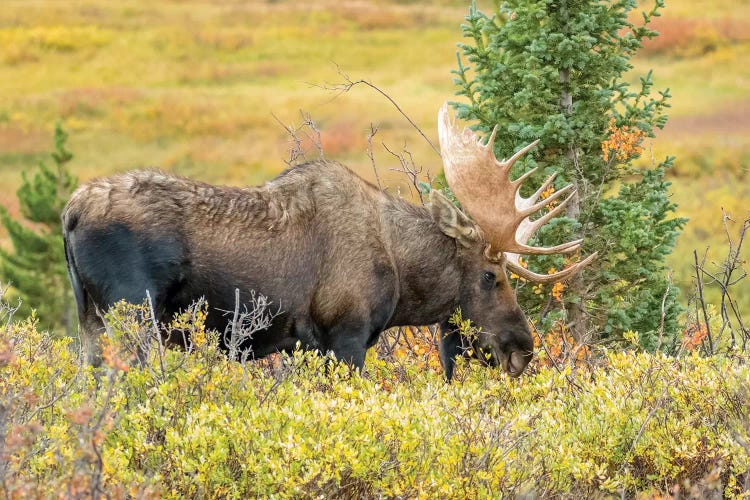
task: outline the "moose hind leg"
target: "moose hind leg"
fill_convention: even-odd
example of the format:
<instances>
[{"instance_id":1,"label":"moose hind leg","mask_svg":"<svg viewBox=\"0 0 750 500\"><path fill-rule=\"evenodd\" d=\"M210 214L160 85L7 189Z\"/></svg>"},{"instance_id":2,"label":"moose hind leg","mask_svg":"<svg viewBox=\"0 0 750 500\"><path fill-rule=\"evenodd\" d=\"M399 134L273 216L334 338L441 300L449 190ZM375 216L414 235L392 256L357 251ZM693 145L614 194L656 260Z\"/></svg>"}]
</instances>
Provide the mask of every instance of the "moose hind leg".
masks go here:
<instances>
[{"instance_id":1,"label":"moose hind leg","mask_svg":"<svg viewBox=\"0 0 750 500\"><path fill-rule=\"evenodd\" d=\"M100 366L102 362L102 353L100 337L105 331L105 326L103 321L99 316L93 306L89 305L83 315L79 316L79 334L82 352L82 360L87 364L96 368Z\"/></svg>"}]
</instances>

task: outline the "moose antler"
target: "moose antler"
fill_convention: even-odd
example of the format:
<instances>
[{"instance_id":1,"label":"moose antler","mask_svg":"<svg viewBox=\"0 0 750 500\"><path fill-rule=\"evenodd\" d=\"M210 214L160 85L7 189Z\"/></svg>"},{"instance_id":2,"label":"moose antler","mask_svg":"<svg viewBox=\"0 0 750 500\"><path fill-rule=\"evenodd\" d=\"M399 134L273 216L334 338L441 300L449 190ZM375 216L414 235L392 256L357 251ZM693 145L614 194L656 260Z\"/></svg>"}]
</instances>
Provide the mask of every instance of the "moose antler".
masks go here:
<instances>
[{"instance_id":1,"label":"moose antler","mask_svg":"<svg viewBox=\"0 0 750 500\"><path fill-rule=\"evenodd\" d=\"M508 265L514 273L532 281L544 283L560 281L568 278L595 258L595 253L578 263L562 271L547 275L533 273L519 264L519 254L542 254L569 253L579 249L583 240L576 240L551 247L533 247L526 244L538 229L560 213L576 194L572 185L565 186L547 198L540 200L543 192L550 186L556 175L552 174L532 196L524 199L520 194L520 185L536 171L536 167L513 181L510 180L510 171L515 162L538 143L538 140L524 147L507 160L501 162L495 158L493 146L498 127L494 128L485 145L472 130L465 129L461 132L450 118L446 102L440 109L438 119L439 136L446 180L450 188L465 210L482 230L493 251L505 252ZM532 221L529 217L565 194L569 195L561 202L542 216Z\"/></svg>"}]
</instances>

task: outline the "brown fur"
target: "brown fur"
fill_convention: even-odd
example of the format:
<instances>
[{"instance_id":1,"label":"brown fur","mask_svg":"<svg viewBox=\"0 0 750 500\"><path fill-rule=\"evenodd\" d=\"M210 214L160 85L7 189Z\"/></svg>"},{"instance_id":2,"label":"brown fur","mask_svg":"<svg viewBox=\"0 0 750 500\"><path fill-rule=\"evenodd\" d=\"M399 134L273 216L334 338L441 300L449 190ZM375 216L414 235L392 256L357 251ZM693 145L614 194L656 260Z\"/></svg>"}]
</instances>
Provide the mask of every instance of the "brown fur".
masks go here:
<instances>
[{"instance_id":1,"label":"brown fur","mask_svg":"<svg viewBox=\"0 0 750 500\"><path fill-rule=\"evenodd\" d=\"M120 299L140 301L149 288L161 321L203 294L216 309L233 309L235 287L245 295L252 289L269 297L284 310L270 329L257 335L249 346L257 356L292 348L298 340L306 347L329 351L361 367L365 352L384 328L397 325L441 323L448 333L447 319L457 306L472 313L474 321L483 328L486 345L499 363L514 351L523 351L524 360L530 357L530 333L506 280L503 262L488 259L482 254L486 244L478 227L442 197L436 198L431 211L385 194L338 163L323 161L297 166L261 187L241 188L211 185L150 170L129 172L91 181L76 190L62 214L69 268L76 294L84 337L91 338L101 332L101 322L93 315ZM491 297L478 289L481 276L491 270L499 279ZM457 336L444 341L446 372L450 378ZM218 313L210 313L210 325L222 331L227 325ZM95 349L89 356L93 364L97 362Z\"/></svg>"}]
</instances>

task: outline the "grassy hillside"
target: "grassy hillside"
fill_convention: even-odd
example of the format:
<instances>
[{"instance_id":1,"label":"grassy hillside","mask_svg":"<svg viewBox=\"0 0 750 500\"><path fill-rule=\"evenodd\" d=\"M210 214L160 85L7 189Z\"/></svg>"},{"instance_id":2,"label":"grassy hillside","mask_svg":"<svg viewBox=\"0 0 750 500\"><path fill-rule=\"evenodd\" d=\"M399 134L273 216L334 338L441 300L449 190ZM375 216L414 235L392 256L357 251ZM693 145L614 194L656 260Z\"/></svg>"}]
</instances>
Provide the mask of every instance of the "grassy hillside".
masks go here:
<instances>
[{"instance_id":1,"label":"grassy hillside","mask_svg":"<svg viewBox=\"0 0 750 500\"><path fill-rule=\"evenodd\" d=\"M366 78L388 92L432 140L436 138L435 117L438 106L453 95L451 75L466 2L379 1L375 2L202 1L114 2L105 0L39 1L5 0L0 11L0 186L0 203L13 208L21 171L34 165L50 148L53 122L61 119L71 133L70 149L77 154L74 169L83 180L96 175L142 166L155 166L208 181L241 184L262 183L284 168L290 144L282 125L301 124L300 110L308 111L317 124L327 157L347 162L366 177L374 177L366 150L370 123L380 126L373 143L380 174L393 189L408 190L404 177L389 170L399 163L382 145L398 151L406 144L419 165L432 174L440 169L440 159L388 102L372 90L360 85L343 94L321 88L345 81L336 66L355 80ZM636 62L633 79L654 67L656 88L670 87L674 98L668 127L647 145L657 159L671 153L679 157L673 175L675 200L680 204L680 214L691 219L671 260L678 284L687 289L691 274L692 250L710 247L709 260L718 260L725 237L721 221L721 206L739 220L748 217L750 145L750 66L743 63L750 53L750 4L741 0L682 0L671 2L655 26L664 35L650 44ZM750 285L744 286L744 309L750 310Z\"/></svg>"}]
</instances>

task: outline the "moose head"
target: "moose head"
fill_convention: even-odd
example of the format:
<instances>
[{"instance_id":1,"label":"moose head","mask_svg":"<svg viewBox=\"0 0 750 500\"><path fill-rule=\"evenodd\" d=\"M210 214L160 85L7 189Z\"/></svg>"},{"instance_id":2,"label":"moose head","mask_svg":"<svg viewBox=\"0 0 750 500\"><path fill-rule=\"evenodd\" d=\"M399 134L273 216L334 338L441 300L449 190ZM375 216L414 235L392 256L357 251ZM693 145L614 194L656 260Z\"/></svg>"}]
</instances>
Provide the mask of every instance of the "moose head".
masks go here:
<instances>
[{"instance_id":1,"label":"moose head","mask_svg":"<svg viewBox=\"0 0 750 500\"><path fill-rule=\"evenodd\" d=\"M452 375L455 358L468 343L477 356L491 365L501 365L512 376L520 375L532 357L533 341L527 320L519 306L506 274L508 270L524 279L538 283L552 283L568 279L596 257L596 253L561 271L550 274L539 274L529 270L520 263L520 254L536 255L574 252L580 248L582 240L576 240L550 247L536 247L526 244L538 229L563 211L576 194L573 185L568 185L542 200L542 195L553 182L556 174L551 175L528 199L520 195L520 187L537 169L532 169L515 180L510 180L510 172L515 162L536 145L538 140L522 148L508 160L500 161L495 157L493 146L498 128L494 129L485 143L471 129L460 130L450 118L447 103L439 111L438 120L439 136L445 176L451 190L464 208L466 215L436 191L432 197L433 212L444 233L455 238L459 247L458 254L463 266L460 300L461 313L478 327L478 334L471 339L463 338L444 321L441 348L441 359L448 378ZM532 221L531 216L548 207L547 212ZM555 207L552 203L567 194Z\"/></svg>"}]
</instances>

